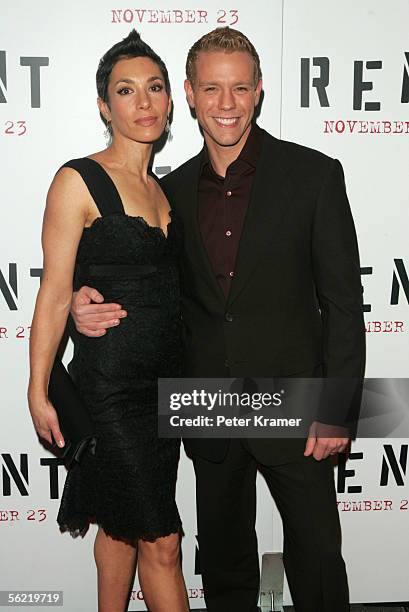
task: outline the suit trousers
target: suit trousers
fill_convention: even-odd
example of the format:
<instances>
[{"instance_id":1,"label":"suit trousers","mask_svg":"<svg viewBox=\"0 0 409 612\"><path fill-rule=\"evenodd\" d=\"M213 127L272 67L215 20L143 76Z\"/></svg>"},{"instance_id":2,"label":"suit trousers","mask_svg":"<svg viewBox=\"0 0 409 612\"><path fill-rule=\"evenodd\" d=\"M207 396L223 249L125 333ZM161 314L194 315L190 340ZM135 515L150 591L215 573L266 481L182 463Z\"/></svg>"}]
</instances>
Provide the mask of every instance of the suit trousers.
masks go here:
<instances>
[{"instance_id":1,"label":"suit trousers","mask_svg":"<svg viewBox=\"0 0 409 612\"><path fill-rule=\"evenodd\" d=\"M341 532L337 507L332 463L329 458L321 461L301 455L299 459L282 465L267 466L258 463L244 440L231 439L226 458L218 464L197 456L193 458L196 477L196 489L199 554L206 603L208 612L256 612L259 588L259 565L255 527L256 513L256 474L258 469L265 478L282 518L284 534L283 561L296 612L345 612L349 610L349 597L345 566L341 553Z\"/></svg>"}]
</instances>

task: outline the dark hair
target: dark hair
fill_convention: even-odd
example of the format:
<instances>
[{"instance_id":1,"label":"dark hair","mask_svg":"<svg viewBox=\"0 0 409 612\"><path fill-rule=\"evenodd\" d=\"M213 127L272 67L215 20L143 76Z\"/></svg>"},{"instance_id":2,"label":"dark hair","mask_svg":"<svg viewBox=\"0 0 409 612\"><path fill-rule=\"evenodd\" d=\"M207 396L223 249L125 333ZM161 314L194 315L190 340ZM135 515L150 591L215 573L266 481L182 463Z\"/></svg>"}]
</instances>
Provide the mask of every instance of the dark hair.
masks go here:
<instances>
[{"instance_id":1,"label":"dark hair","mask_svg":"<svg viewBox=\"0 0 409 612\"><path fill-rule=\"evenodd\" d=\"M133 28L128 36L113 46L104 54L99 63L96 75L97 94L103 101L109 105L108 90L109 79L114 66L120 59L128 59L136 57L147 57L157 64L163 76L167 94L170 95L171 89L167 68L162 59L154 52L152 48L141 39L140 34ZM110 126L100 112L101 119L109 130Z\"/></svg>"}]
</instances>

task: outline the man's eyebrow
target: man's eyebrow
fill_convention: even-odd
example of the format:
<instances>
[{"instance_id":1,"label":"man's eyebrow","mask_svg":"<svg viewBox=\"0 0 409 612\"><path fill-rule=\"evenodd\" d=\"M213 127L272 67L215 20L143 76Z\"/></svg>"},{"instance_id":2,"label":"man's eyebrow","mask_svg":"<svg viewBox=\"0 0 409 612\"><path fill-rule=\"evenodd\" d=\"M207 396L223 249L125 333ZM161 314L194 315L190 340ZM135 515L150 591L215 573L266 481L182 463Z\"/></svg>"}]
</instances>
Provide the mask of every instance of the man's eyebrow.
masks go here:
<instances>
[{"instance_id":1,"label":"man's eyebrow","mask_svg":"<svg viewBox=\"0 0 409 612\"><path fill-rule=\"evenodd\" d=\"M199 81L198 84L200 86L218 85L219 83L216 81ZM240 85L253 85L253 81L238 81L232 85L234 87Z\"/></svg>"}]
</instances>

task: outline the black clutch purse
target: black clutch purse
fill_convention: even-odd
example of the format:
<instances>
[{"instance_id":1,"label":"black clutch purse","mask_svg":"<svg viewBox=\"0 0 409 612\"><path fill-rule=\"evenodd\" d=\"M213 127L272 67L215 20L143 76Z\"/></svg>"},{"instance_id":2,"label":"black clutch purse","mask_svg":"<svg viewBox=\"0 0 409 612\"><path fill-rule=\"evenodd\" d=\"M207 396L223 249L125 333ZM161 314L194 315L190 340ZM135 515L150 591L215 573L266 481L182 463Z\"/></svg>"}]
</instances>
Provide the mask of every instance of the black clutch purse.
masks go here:
<instances>
[{"instance_id":1,"label":"black clutch purse","mask_svg":"<svg viewBox=\"0 0 409 612\"><path fill-rule=\"evenodd\" d=\"M95 453L96 437L95 430L95 426L91 419L87 408L85 404L82 400L76 387L71 377L58 356L56 356L50 376L48 391L48 396L54 407L58 416L61 431L64 437L65 445L63 448L59 448L59 454L69 466L75 461L79 462L85 450L89 447L92 453Z\"/></svg>"}]
</instances>

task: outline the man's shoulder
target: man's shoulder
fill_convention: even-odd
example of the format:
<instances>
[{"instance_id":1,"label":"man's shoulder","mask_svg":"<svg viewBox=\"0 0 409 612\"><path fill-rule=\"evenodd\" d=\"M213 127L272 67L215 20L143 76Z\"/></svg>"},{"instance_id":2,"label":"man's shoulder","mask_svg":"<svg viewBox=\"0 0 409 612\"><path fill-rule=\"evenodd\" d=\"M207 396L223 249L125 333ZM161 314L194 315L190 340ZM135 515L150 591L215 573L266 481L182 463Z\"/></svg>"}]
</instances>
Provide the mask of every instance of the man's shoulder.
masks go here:
<instances>
[{"instance_id":1,"label":"man's shoulder","mask_svg":"<svg viewBox=\"0 0 409 612\"><path fill-rule=\"evenodd\" d=\"M172 191L178 186L183 185L187 178L191 179L198 172L200 161L201 153L200 151L197 155L189 159L177 168L160 179L161 186L163 187L165 191L172 190Z\"/></svg>"},{"instance_id":2,"label":"man's shoulder","mask_svg":"<svg viewBox=\"0 0 409 612\"><path fill-rule=\"evenodd\" d=\"M286 163L295 167L314 169L318 171L324 171L333 165L335 159L320 151L298 143L276 138L264 130L264 154L276 156L279 151L282 160Z\"/></svg>"}]
</instances>

